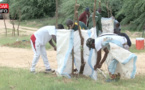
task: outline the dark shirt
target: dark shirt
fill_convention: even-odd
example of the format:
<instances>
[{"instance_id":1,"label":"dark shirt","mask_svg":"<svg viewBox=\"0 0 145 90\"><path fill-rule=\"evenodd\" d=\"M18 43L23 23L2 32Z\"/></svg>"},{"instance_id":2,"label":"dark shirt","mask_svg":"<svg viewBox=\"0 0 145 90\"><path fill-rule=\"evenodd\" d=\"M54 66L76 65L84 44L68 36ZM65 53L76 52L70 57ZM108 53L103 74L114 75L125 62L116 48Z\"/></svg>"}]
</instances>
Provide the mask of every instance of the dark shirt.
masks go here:
<instances>
[{"instance_id":1,"label":"dark shirt","mask_svg":"<svg viewBox=\"0 0 145 90\"><path fill-rule=\"evenodd\" d=\"M96 24L96 28L97 32L96 32L98 36L100 30L102 33L102 29L101 18L102 18L101 14L97 11L96 12L96 17L95 15ZM90 30L93 26L93 22L92 17L93 13L89 18L89 26L88 26Z\"/></svg>"},{"instance_id":2,"label":"dark shirt","mask_svg":"<svg viewBox=\"0 0 145 90\"><path fill-rule=\"evenodd\" d=\"M88 15L85 11L80 15L79 20L79 21L83 22L86 26L87 24L87 18L89 17L89 13Z\"/></svg>"},{"instance_id":3,"label":"dark shirt","mask_svg":"<svg viewBox=\"0 0 145 90\"><path fill-rule=\"evenodd\" d=\"M123 36L127 39L127 43L129 46L130 48L132 44L130 39L128 35L124 33L120 33L117 35Z\"/></svg>"},{"instance_id":4,"label":"dark shirt","mask_svg":"<svg viewBox=\"0 0 145 90\"><path fill-rule=\"evenodd\" d=\"M83 22L79 21L79 24L81 30L87 30L87 27ZM72 29L75 31L78 30L78 23L76 22L75 21L75 25Z\"/></svg>"}]
</instances>

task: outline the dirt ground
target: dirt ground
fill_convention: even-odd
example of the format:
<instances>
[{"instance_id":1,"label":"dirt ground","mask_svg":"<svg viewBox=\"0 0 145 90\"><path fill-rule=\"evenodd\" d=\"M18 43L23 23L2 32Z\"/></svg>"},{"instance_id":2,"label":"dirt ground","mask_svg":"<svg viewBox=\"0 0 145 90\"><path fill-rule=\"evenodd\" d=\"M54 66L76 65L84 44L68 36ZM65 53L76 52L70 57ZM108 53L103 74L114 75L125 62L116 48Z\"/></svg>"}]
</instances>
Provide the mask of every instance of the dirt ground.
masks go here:
<instances>
[{"instance_id":1,"label":"dirt ground","mask_svg":"<svg viewBox=\"0 0 145 90\"><path fill-rule=\"evenodd\" d=\"M19 28L20 31L24 31L25 33L25 35L29 35L34 33L37 29L38 28L33 28L21 26ZM0 34L4 34L5 33L5 29L4 20L0 20ZM7 29L11 29L12 31L13 27L13 26L10 22L10 20L5 20ZM14 25L14 26L17 31L18 26L19 25ZM12 32L7 32L10 33ZM21 35L21 34L20 33L20 35Z\"/></svg>"},{"instance_id":2,"label":"dirt ground","mask_svg":"<svg viewBox=\"0 0 145 90\"><path fill-rule=\"evenodd\" d=\"M33 51L28 49L12 48L8 47L4 47L0 46L0 66L18 68L24 68L28 69L30 68L33 57ZM145 53L140 53L142 54L136 54L138 57L136 65L137 65L137 74L145 74L145 64L144 66L145 61L144 56L145 58ZM47 51L47 56L49 60L50 65L53 69L57 69L56 51ZM37 65L36 69L39 70L43 70L45 69L42 58L41 57Z\"/></svg>"},{"instance_id":3,"label":"dirt ground","mask_svg":"<svg viewBox=\"0 0 145 90\"><path fill-rule=\"evenodd\" d=\"M28 68L28 69L30 68L33 57L33 52L30 48L30 51L29 49L25 49L15 48L5 47L1 46L0 49L0 66L12 67L17 68ZM54 51L47 51L47 56L49 60L50 64L50 66L54 69L58 68L57 67L56 54L56 52ZM42 58L40 57L39 61L38 62L37 67L36 67L38 70L45 69Z\"/></svg>"},{"instance_id":4,"label":"dirt ground","mask_svg":"<svg viewBox=\"0 0 145 90\"><path fill-rule=\"evenodd\" d=\"M28 69L30 68L33 57L33 51L28 49L12 48L8 47L0 46L0 66L16 68L24 68ZM141 54L136 54L138 57L136 65L137 65L137 74L145 74L145 53L139 53ZM50 51L47 51L47 54L51 68L53 69L57 69L57 63L56 56L56 52L52 50L48 50ZM43 70L45 69L42 58L40 58L38 63L36 67L37 70ZM4 29L3 21L1 19L0 22L0 35L3 32L5 32L1 30ZM27 31L28 34L32 33L36 30L38 29L34 28L30 28L26 27L24 28L31 29L31 31ZM6 27L12 28L12 25L8 22L10 21L7 21L7 25L9 25ZM135 38L131 38L133 44L134 43L135 45ZM21 27L20 30L22 29Z\"/></svg>"}]
</instances>

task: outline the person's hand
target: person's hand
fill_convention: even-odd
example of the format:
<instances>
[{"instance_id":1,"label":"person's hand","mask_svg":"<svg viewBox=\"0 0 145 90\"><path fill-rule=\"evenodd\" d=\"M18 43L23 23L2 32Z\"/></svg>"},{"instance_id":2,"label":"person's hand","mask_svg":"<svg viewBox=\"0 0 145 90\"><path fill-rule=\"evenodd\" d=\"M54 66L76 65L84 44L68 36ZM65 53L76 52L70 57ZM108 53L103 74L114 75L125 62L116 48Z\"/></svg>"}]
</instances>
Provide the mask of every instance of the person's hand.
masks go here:
<instances>
[{"instance_id":1,"label":"person's hand","mask_svg":"<svg viewBox=\"0 0 145 90\"><path fill-rule=\"evenodd\" d=\"M54 48L55 52L57 49L55 46Z\"/></svg>"},{"instance_id":2,"label":"person's hand","mask_svg":"<svg viewBox=\"0 0 145 90\"><path fill-rule=\"evenodd\" d=\"M102 64L98 64L100 65L95 65L94 68L95 71L97 68L101 68L102 66Z\"/></svg>"},{"instance_id":3,"label":"person's hand","mask_svg":"<svg viewBox=\"0 0 145 90\"><path fill-rule=\"evenodd\" d=\"M95 65L94 68L95 71L98 67L98 65Z\"/></svg>"},{"instance_id":4,"label":"person's hand","mask_svg":"<svg viewBox=\"0 0 145 90\"><path fill-rule=\"evenodd\" d=\"M102 66L102 64L99 64L97 68L101 68Z\"/></svg>"}]
</instances>

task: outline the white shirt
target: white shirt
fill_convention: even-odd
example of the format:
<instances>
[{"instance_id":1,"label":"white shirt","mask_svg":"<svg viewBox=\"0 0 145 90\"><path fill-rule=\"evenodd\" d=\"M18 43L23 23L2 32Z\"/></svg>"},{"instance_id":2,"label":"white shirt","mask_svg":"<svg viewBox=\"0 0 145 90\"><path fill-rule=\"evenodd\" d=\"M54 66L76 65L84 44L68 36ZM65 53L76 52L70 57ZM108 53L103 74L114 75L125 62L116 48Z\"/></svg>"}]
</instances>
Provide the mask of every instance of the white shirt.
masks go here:
<instances>
[{"instance_id":1,"label":"white shirt","mask_svg":"<svg viewBox=\"0 0 145 90\"><path fill-rule=\"evenodd\" d=\"M98 51L104 47L102 45L103 43L104 42L109 38L111 40L115 40L119 41L122 45L126 43L127 43L127 42L126 38L115 34L111 34L110 32L110 35L106 34L107 35L103 34L101 34L103 35L95 39L95 49Z\"/></svg>"},{"instance_id":2,"label":"white shirt","mask_svg":"<svg viewBox=\"0 0 145 90\"><path fill-rule=\"evenodd\" d=\"M55 26L45 26L39 29L39 30L34 33L34 34L36 38L36 42L37 40L40 44L41 45L46 45L52 38L51 34L52 35L56 35L56 31Z\"/></svg>"}]
</instances>

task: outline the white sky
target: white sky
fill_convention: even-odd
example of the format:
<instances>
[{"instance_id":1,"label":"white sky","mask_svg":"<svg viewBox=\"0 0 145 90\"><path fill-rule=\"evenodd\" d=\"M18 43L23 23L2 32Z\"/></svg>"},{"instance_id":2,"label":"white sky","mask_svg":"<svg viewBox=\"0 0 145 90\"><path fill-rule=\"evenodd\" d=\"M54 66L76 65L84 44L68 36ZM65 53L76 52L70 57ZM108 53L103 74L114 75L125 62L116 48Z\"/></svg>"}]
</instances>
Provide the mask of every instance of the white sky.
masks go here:
<instances>
[{"instance_id":1,"label":"white sky","mask_svg":"<svg viewBox=\"0 0 145 90\"><path fill-rule=\"evenodd\" d=\"M0 0L0 2L2 1L4 0Z\"/></svg>"}]
</instances>

